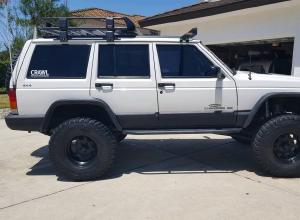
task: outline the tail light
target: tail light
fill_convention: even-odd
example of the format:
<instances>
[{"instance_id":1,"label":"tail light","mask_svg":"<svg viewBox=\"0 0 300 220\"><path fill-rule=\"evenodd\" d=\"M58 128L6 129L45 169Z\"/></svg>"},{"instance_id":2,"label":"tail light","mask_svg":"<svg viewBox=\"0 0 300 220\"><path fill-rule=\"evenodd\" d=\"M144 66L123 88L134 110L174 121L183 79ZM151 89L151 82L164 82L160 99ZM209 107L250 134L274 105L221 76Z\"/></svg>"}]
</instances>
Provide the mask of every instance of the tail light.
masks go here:
<instances>
[{"instance_id":1,"label":"tail light","mask_svg":"<svg viewBox=\"0 0 300 220\"><path fill-rule=\"evenodd\" d=\"M10 108L13 113L17 113L17 102L16 93L16 89L14 89L10 88L8 93L10 104Z\"/></svg>"}]
</instances>

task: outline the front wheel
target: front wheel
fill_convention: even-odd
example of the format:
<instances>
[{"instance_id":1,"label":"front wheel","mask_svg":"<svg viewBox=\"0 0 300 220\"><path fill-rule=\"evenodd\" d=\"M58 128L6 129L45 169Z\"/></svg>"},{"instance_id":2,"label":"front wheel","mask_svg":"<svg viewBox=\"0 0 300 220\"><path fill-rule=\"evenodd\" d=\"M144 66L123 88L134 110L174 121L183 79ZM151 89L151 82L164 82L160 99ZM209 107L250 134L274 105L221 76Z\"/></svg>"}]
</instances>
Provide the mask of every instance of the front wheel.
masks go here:
<instances>
[{"instance_id":1,"label":"front wheel","mask_svg":"<svg viewBox=\"0 0 300 220\"><path fill-rule=\"evenodd\" d=\"M104 125L102 123L92 119L86 118L74 118L63 123L55 129L49 143L49 149L50 157L59 173L71 180L80 181L96 179L102 177L109 169L112 166L115 153L116 140L110 130Z\"/></svg>"},{"instance_id":2,"label":"front wheel","mask_svg":"<svg viewBox=\"0 0 300 220\"><path fill-rule=\"evenodd\" d=\"M272 119L263 125L259 131L256 135L253 142L253 147L254 153L258 162L265 171L269 174L273 176L280 177L300 177L300 116L292 115L284 115Z\"/></svg>"}]
</instances>

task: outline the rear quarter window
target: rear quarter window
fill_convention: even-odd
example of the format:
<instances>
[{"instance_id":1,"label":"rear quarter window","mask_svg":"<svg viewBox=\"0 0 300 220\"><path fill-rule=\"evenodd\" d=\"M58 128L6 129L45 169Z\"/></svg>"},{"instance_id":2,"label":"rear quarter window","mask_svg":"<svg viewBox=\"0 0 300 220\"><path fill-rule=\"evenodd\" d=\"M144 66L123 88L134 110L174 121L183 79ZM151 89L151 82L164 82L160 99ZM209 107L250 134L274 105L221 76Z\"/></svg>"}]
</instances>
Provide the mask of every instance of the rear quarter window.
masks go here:
<instances>
[{"instance_id":1,"label":"rear quarter window","mask_svg":"<svg viewBox=\"0 0 300 220\"><path fill-rule=\"evenodd\" d=\"M89 58L91 46L89 45L37 45L34 50L28 70L27 74L27 78L34 79L53 79L76 78L80 79L82 78L86 78L87 69Z\"/></svg>"}]
</instances>

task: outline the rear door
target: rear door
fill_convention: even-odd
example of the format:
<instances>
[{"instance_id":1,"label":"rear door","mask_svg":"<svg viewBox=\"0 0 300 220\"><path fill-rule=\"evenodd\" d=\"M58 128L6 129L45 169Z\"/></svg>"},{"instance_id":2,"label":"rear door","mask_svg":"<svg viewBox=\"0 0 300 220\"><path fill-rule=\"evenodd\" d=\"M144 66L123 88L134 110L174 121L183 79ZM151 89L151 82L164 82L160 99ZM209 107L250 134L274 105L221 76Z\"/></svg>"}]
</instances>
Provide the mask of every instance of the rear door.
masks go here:
<instances>
[{"instance_id":1,"label":"rear door","mask_svg":"<svg viewBox=\"0 0 300 220\"><path fill-rule=\"evenodd\" d=\"M102 100L107 104L118 118L121 124L124 129L150 129L154 127L158 110L157 101L157 93L153 57L153 45L148 43L120 43L102 44L100 43L96 45L93 66L93 74L91 86L91 94L93 98Z\"/></svg>"},{"instance_id":2,"label":"rear door","mask_svg":"<svg viewBox=\"0 0 300 220\"><path fill-rule=\"evenodd\" d=\"M27 115L44 116L51 105L55 102L61 100L86 100L90 99L90 87L92 63L91 54L93 54L93 47L91 43L77 41L79 42L66 44L58 42L34 42L30 45L23 62L20 66L19 77L17 77L17 89L18 109L19 115Z\"/></svg>"},{"instance_id":3,"label":"rear door","mask_svg":"<svg viewBox=\"0 0 300 220\"><path fill-rule=\"evenodd\" d=\"M197 44L169 44L157 43L155 47L155 60L157 73L159 114L160 122L166 128L185 128L189 129L196 128L215 128L234 127L236 122L235 112L237 109L237 94L234 80L228 75L222 66L222 64L203 48ZM223 79L218 79L217 74L214 70L216 66L220 67L226 77Z\"/></svg>"}]
</instances>

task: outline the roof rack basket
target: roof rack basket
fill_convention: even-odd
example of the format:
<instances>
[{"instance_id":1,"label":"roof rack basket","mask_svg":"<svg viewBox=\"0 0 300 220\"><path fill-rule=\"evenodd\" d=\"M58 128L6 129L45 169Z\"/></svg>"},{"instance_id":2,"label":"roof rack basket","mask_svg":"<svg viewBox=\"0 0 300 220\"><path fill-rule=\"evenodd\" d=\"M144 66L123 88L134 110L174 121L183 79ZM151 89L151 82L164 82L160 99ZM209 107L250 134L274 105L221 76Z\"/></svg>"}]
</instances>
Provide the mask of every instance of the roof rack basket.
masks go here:
<instances>
[{"instance_id":1,"label":"roof rack basket","mask_svg":"<svg viewBox=\"0 0 300 220\"><path fill-rule=\"evenodd\" d=\"M135 24L127 17L64 17L48 17L43 19L42 25L37 28L39 35L44 38L53 38L58 39L62 42L66 42L69 40L85 39L94 38L98 38L103 39L109 42L112 42L120 37L125 38L133 38L137 36ZM90 20L94 23L97 22L105 24L105 27L100 27L96 26L92 27L80 27L76 26L76 21L80 20ZM125 23L125 26L116 27L115 23L121 24Z\"/></svg>"}]
</instances>

